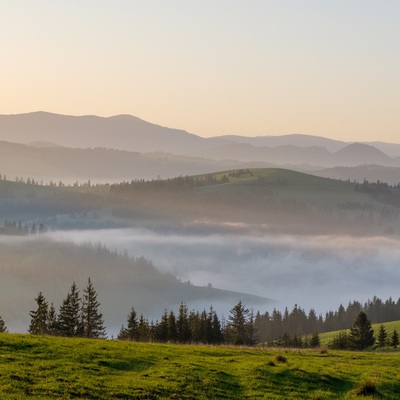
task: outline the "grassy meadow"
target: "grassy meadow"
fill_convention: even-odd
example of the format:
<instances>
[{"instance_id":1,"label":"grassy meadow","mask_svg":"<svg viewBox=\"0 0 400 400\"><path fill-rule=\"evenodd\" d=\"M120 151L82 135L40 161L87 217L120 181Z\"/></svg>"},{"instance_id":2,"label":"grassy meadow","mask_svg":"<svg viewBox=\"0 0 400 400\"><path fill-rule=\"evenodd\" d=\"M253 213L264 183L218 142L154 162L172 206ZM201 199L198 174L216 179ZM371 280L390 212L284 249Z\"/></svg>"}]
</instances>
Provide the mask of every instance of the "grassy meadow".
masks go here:
<instances>
[{"instance_id":1,"label":"grassy meadow","mask_svg":"<svg viewBox=\"0 0 400 400\"><path fill-rule=\"evenodd\" d=\"M393 333L394 329L395 330L400 334L400 321L390 321L392 322L387 322L380 324L381 323L376 324L372 324L372 327L374 331L375 338L377 339L379 329L380 325L384 325L385 328L389 338L390 338ZM319 335L320 336L320 340L321 346L327 347L331 343L334 338L340 331L333 331L329 332L326 332ZM350 333L350 329L346 329L345 332Z\"/></svg>"},{"instance_id":2,"label":"grassy meadow","mask_svg":"<svg viewBox=\"0 0 400 400\"><path fill-rule=\"evenodd\" d=\"M261 348L244 348L159 344L148 344L102 340L72 339L11 334L0 334L0 399L7 399L58 399L247 399L342 399L359 398L370 393L385 399L397 399L400 395L400 377L399 354L395 352L351 352L308 350L292 350Z\"/></svg>"}]
</instances>

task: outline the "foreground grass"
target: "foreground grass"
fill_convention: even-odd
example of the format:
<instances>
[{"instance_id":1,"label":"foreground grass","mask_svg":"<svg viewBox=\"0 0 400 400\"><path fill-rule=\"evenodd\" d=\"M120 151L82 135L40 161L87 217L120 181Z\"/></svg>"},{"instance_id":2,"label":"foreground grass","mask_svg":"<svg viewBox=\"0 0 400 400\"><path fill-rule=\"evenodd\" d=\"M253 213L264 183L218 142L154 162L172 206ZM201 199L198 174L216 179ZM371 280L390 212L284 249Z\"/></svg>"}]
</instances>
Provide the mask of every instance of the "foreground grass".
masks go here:
<instances>
[{"instance_id":1,"label":"foreground grass","mask_svg":"<svg viewBox=\"0 0 400 400\"><path fill-rule=\"evenodd\" d=\"M397 399L400 395L400 378L399 353L377 353L297 351L262 349L150 344L27 336L2 334L0 338L0 399L51 398L69 399L73 398L92 399L247 399L265 398L272 399L345 399L358 397L357 393L363 393L363 388L371 388L380 398Z\"/></svg>"}]
</instances>

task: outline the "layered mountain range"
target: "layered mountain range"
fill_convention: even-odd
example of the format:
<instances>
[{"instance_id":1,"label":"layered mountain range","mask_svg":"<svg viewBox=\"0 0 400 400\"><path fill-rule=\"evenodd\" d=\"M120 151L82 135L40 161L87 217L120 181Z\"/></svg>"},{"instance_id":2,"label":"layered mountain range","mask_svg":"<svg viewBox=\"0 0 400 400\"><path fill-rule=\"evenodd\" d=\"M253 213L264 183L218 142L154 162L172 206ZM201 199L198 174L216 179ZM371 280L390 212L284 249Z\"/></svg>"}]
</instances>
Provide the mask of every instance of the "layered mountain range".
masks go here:
<instances>
[{"instance_id":1,"label":"layered mountain range","mask_svg":"<svg viewBox=\"0 0 400 400\"><path fill-rule=\"evenodd\" d=\"M367 170L376 174L378 168L381 179L392 183L400 181L400 144L376 142L370 143L355 143L339 141L316 136L296 134L280 136L268 136L250 137L230 135L208 138L204 138L181 130L162 127L128 115L122 115L106 118L95 116L70 116L39 112L25 114L0 115L0 173L11 177L18 176L49 180L86 180L103 181L164 178L182 175L191 175L241 167L261 167L280 166L343 179L368 179L369 175L360 176Z\"/></svg>"}]
</instances>

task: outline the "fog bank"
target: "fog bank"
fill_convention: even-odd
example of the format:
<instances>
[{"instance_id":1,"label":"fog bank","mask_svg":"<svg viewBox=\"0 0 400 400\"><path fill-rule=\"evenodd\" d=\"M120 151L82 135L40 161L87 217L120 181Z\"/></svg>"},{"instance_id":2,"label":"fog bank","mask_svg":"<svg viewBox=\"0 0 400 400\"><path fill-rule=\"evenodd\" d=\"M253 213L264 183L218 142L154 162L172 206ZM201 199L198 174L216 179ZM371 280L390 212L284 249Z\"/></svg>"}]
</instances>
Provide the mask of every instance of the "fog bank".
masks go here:
<instances>
[{"instance_id":1,"label":"fog bank","mask_svg":"<svg viewBox=\"0 0 400 400\"><path fill-rule=\"evenodd\" d=\"M385 299L391 296L396 299L400 294L400 271L398 267L400 256L399 240L380 237L363 238L344 236L299 236L243 233L239 234L224 233L203 235L193 234L162 233L143 229L117 229L113 230L59 232L52 234L53 239L58 241L91 242L101 242L112 250L127 251L129 255L137 257L142 255L151 260L158 269L172 273L183 281L189 281L196 285L206 285L210 283L215 287L254 294L275 299L277 308L292 307L295 303L307 309L313 307L319 312L337 308L340 303L346 304L351 300L365 301L374 295Z\"/></svg>"}]
</instances>

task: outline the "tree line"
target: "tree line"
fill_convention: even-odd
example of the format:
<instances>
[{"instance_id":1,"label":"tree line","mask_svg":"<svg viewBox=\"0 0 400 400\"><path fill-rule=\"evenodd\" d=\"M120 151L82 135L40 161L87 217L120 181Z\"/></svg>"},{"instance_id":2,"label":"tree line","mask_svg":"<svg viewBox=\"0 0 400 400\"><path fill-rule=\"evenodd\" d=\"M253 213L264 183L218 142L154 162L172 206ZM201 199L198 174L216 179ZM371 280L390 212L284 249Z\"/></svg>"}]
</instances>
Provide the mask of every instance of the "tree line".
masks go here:
<instances>
[{"instance_id":1,"label":"tree line","mask_svg":"<svg viewBox=\"0 0 400 400\"><path fill-rule=\"evenodd\" d=\"M272 346L295 347L299 348L320 346L319 332L336 330L340 331L332 340L331 347L338 349L361 349L373 345L376 341L379 347L389 346L397 347L400 338L395 330L390 338L382 324L375 339L370 320L376 323L400 319L400 298L396 303L390 298L384 302L376 297L362 305L355 300L345 309L341 304L336 312L326 312L325 320L320 313L318 317L312 308L308 314L296 304L289 314L287 307L283 314L274 309L271 315L267 312L261 315L258 311L256 315L240 301L230 311L227 319L220 319L213 308L201 312L188 309L185 303L181 303L177 312L165 310L160 319L150 321L142 314L138 316L133 306L116 339L145 342L162 342L249 345L264 343ZM107 337L102 314L99 311L100 304L97 300L97 293L89 277L88 283L81 296L78 288L74 281L57 314L53 303L49 305L41 291L35 299L38 308L29 312L31 319L28 332L32 334L72 337L101 338ZM6 332L7 328L0 315L0 332ZM365 341L362 344L356 344L357 340ZM350 332L342 330L350 328Z\"/></svg>"},{"instance_id":2,"label":"tree line","mask_svg":"<svg viewBox=\"0 0 400 400\"><path fill-rule=\"evenodd\" d=\"M364 312L360 312L349 332L345 331L340 331L335 335L330 344L330 348L342 350L363 350L374 345L376 342L377 347L381 349L388 346L395 348L400 344L399 335L396 329L394 329L390 338L383 323L380 325L377 336L374 336L374 331L368 318Z\"/></svg>"},{"instance_id":3,"label":"tree line","mask_svg":"<svg viewBox=\"0 0 400 400\"><path fill-rule=\"evenodd\" d=\"M312 308L307 312L296 304L290 313L286 307L283 313L278 310L274 309L271 313L267 311L263 314L258 312L255 317L255 328L257 331L260 342L269 342L279 339L286 338L284 342L288 342L287 334L290 334L292 341L295 337L311 335L315 332L326 332L347 329L349 329L360 312L364 312L373 323L382 323L396 320L400 320L400 297L396 302L391 298L384 301L375 296L363 304L357 301L349 302L346 308L341 304L336 311L330 311L326 312L324 317L322 314L317 315L316 311Z\"/></svg>"},{"instance_id":4,"label":"tree line","mask_svg":"<svg viewBox=\"0 0 400 400\"><path fill-rule=\"evenodd\" d=\"M42 223L38 224L34 223L35 222L29 223L24 223L24 225L20 219L17 223L14 219L13 221L6 219L4 222L2 227L0 227L0 234L9 235L17 235L19 236L33 234L31 235L44 233L48 231L48 227Z\"/></svg>"},{"instance_id":5,"label":"tree line","mask_svg":"<svg viewBox=\"0 0 400 400\"><path fill-rule=\"evenodd\" d=\"M202 177L180 176L175 178L147 180L143 179L138 179L127 182L115 183L109 186L112 193L118 193L120 194L138 192L146 193L149 192L172 191L189 191L199 187L229 183L229 178L225 175L219 178L211 174Z\"/></svg>"},{"instance_id":6,"label":"tree line","mask_svg":"<svg viewBox=\"0 0 400 400\"><path fill-rule=\"evenodd\" d=\"M38 308L29 312L31 319L28 331L30 334L41 335L49 335L71 337L100 338L106 338L106 330L104 326L103 316L99 311L100 304L97 300L97 293L89 277L87 286L83 291L83 295L81 298L79 290L74 281L67 296L63 301L57 315L53 302L50 306L41 291L35 299Z\"/></svg>"},{"instance_id":7,"label":"tree line","mask_svg":"<svg viewBox=\"0 0 400 400\"><path fill-rule=\"evenodd\" d=\"M121 329L116 339L123 340L186 343L218 344L249 345L257 344L253 313L240 300L231 310L227 320L221 320L211 306L209 311L189 311L187 306L182 302L177 313L165 311L159 320L150 322L141 315L138 319L135 309L133 307L127 318L127 326L122 325Z\"/></svg>"}]
</instances>

